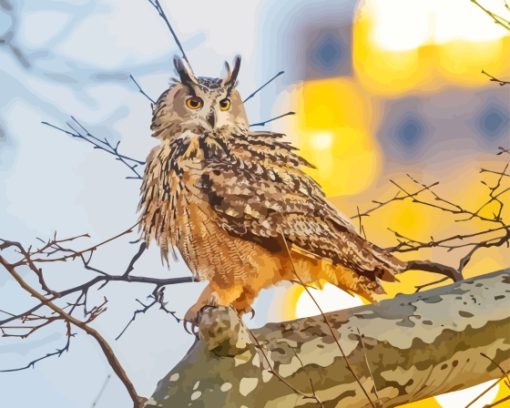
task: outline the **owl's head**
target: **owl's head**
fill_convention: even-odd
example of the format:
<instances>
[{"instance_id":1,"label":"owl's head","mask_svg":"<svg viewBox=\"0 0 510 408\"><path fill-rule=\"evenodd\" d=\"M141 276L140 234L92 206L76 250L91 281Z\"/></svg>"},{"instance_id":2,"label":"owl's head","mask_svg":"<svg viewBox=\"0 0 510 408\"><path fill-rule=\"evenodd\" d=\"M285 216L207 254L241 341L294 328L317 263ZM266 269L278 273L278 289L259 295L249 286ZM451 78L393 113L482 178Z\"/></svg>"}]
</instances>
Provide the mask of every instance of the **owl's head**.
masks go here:
<instances>
[{"instance_id":1,"label":"owl's head","mask_svg":"<svg viewBox=\"0 0 510 408\"><path fill-rule=\"evenodd\" d=\"M226 128L248 128L248 123L243 103L239 93L236 89L237 77L239 72L241 59L238 55L234 60L233 69L226 63L226 74L224 78L196 77L186 60L178 57L174 57L174 65L179 78L170 88L161 95L156 104L151 128L155 137L166 139L188 130L199 133L220 131Z\"/></svg>"}]
</instances>

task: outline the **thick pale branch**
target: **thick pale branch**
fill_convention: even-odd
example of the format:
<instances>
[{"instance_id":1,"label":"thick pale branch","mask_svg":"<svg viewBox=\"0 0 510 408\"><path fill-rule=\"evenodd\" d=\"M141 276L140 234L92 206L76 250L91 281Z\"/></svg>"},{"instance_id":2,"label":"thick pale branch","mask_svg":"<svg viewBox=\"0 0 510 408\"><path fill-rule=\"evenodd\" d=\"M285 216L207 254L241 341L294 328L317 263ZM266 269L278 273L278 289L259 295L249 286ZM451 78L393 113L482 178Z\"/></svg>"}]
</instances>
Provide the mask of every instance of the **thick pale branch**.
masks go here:
<instances>
[{"instance_id":1,"label":"thick pale branch","mask_svg":"<svg viewBox=\"0 0 510 408\"><path fill-rule=\"evenodd\" d=\"M378 406L391 407L474 385L501 376L500 367L508 371L510 367L510 268L413 295L400 295L380 303L327 314L328 320L338 334L343 349L356 375ZM321 316L280 323L272 323L252 332L258 341L251 342L231 313L222 309L206 309L200 327L200 337L182 361L161 380L147 407L287 407L315 407L319 400L325 407L342 406L370 407L370 403L340 354L329 329Z\"/></svg>"}]
</instances>

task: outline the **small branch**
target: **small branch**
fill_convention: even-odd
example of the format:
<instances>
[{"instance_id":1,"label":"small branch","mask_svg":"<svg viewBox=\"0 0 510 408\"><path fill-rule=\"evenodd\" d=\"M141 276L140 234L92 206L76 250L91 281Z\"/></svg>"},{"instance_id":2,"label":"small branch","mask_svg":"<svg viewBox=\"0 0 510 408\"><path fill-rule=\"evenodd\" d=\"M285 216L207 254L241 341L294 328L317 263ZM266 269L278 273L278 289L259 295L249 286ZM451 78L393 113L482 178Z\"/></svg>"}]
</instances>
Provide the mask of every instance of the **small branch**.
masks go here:
<instances>
[{"instance_id":1,"label":"small branch","mask_svg":"<svg viewBox=\"0 0 510 408\"><path fill-rule=\"evenodd\" d=\"M130 78L137 88L139 92L140 93L151 103L151 107L153 110L153 107L156 103L142 88L132 75L130 74L129 76Z\"/></svg>"},{"instance_id":2,"label":"small branch","mask_svg":"<svg viewBox=\"0 0 510 408\"><path fill-rule=\"evenodd\" d=\"M262 355L268 367L268 372L275 376L275 377L293 392L300 397L304 399L312 399L316 401L319 405L322 408L323 406L322 402L318 398L315 393L315 391L309 395L301 391L294 386L286 380L281 376L279 374L274 368L269 358L263 349L263 347L251 330L247 329L250 335L256 345L257 349Z\"/></svg>"},{"instance_id":3,"label":"small branch","mask_svg":"<svg viewBox=\"0 0 510 408\"><path fill-rule=\"evenodd\" d=\"M99 345L113 370L124 385L132 400L135 408L142 408L145 400L137 394L134 386L124 369L106 340L94 329L85 323L79 320L67 313L55 304L47 299L25 282L21 276L0 254L0 263L16 281L21 287L33 297L62 317L63 319L79 328L94 338Z\"/></svg>"},{"instance_id":4,"label":"small branch","mask_svg":"<svg viewBox=\"0 0 510 408\"><path fill-rule=\"evenodd\" d=\"M160 309L171 315L178 323L182 320L176 316L176 313L167 309L164 300L164 287L160 288L159 287L148 297L152 299L152 302L145 304L138 299L135 300L143 307L141 309L135 310L131 318L119 334L115 338L116 341L119 340L129 327L135 320L138 314L145 314L149 310L155 305L158 304L160 305Z\"/></svg>"},{"instance_id":5,"label":"small branch","mask_svg":"<svg viewBox=\"0 0 510 408\"><path fill-rule=\"evenodd\" d=\"M471 0L473 4L477 6L484 12L492 18L495 23L506 29L510 31L510 22L509 20L498 15L483 6L476 0Z\"/></svg>"},{"instance_id":6,"label":"small branch","mask_svg":"<svg viewBox=\"0 0 510 408\"><path fill-rule=\"evenodd\" d=\"M159 0L147 0L155 9L158 13L165 23L171 34L174 40L181 52L182 56L187 63L191 66L184 50L177 36L177 35L173 29L171 24L164 11L161 5Z\"/></svg>"},{"instance_id":7,"label":"small branch","mask_svg":"<svg viewBox=\"0 0 510 408\"><path fill-rule=\"evenodd\" d=\"M126 276L130 274L130 273L134 268L134 266L136 262L146 250L147 246L146 242L142 242L140 245L138 250L129 263L127 268L123 275L124 276Z\"/></svg>"},{"instance_id":8,"label":"small branch","mask_svg":"<svg viewBox=\"0 0 510 408\"><path fill-rule=\"evenodd\" d=\"M363 334L360 331L358 327L357 330L359 338L362 348L365 361L367 368L374 383L373 388L374 388L374 392L377 401L380 401L380 398L378 394L375 378L371 369L367 354L367 350L366 350L363 338Z\"/></svg>"},{"instance_id":9,"label":"small branch","mask_svg":"<svg viewBox=\"0 0 510 408\"><path fill-rule=\"evenodd\" d=\"M57 349L53 352L48 353L41 357L35 359L31 361L24 366L15 368L7 369L1 369L0 372L5 373L21 371L31 368L34 368L36 364L44 360L55 356L59 358L61 357L63 353L69 351L70 343L71 339L74 335L70 332L70 325L71 324L67 323L67 332L66 337L67 337L65 345L61 348Z\"/></svg>"},{"instance_id":10,"label":"small branch","mask_svg":"<svg viewBox=\"0 0 510 408\"><path fill-rule=\"evenodd\" d=\"M416 293L425 288L441 283L446 281L450 279L449 277L444 277L436 281L435 279L435 281L420 285L416 285L415 288L416 289L415 292Z\"/></svg>"},{"instance_id":11,"label":"small branch","mask_svg":"<svg viewBox=\"0 0 510 408\"><path fill-rule=\"evenodd\" d=\"M91 408L92 408L96 407L102 396L111 378L111 376L112 375L108 374L98 394L92 403Z\"/></svg>"},{"instance_id":12,"label":"small branch","mask_svg":"<svg viewBox=\"0 0 510 408\"><path fill-rule=\"evenodd\" d=\"M294 112L288 112L284 114L283 114L267 120L265 121L260 122L248 125L251 127L262 126L262 127L266 125L266 124L274 121L284 117L293 115L296 113Z\"/></svg>"},{"instance_id":13,"label":"small branch","mask_svg":"<svg viewBox=\"0 0 510 408\"><path fill-rule=\"evenodd\" d=\"M260 91L263 89L277 78L285 73L283 72L285 71L280 71L272 77L248 96L241 102L245 103L252 98Z\"/></svg>"},{"instance_id":14,"label":"small branch","mask_svg":"<svg viewBox=\"0 0 510 408\"><path fill-rule=\"evenodd\" d=\"M65 129L45 121L41 122L43 124L66 134L74 138L80 139L92 145L94 149L99 149L113 156L130 170L134 174L125 178L129 179L136 179L141 180L142 176L138 170L138 166L145 165L145 162L133 158L120 153L119 150L120 141L114 145L106 138L101 139L91 134L75 117L71 116L72 123L68 122L66 124L70 130Z\"/></svg>"},{"instance_id":15,"label":"small branch","mask_svg":"<svg viewBox=\"0 0 510 408\"><path fill-rule=\"evenodd\" d=\"M502 374L503 377L501 378L505 378L508 385L510 388L510 380L508 376L508 372L504 369L502 368L500 364L499 364L491 358L484 353L480 353L480 355L488 360L495 366L499 369Z\"/></svg>"},{"instance_id":16,"label":"small branch","mask_svg":"<svg viewBox=\"0 0 510 408\"><path fill-rule=\"evenodd\" d=\"M495 82L499 85L502 86L509 85L510 83L510 81L504 81L497 78L491 75L484 70L482 70L481 73L487 76L491 82Z\"/></svg>"},{"instance_id":17,"label":"small branch","mask_svg":"<svg viewBox=\"0 0 510 408\"><path fill-rule=\"evenodd\" d=\"M326 315L308 287L306 286L304 282L297 273L287 241L284 234L280 233L285 246L288 257L291 262L293 273L301 284L302 284L305 290L312 300L315 305L319 311L321 316L326 324L330 332L332 337L338 348L342 357L345 362L347 368L354 378L361 389L363 393L366 397L371 407L376 408L376 406L370 397L368 393L355 373L340 343L336 333L333 328Z\"/></svg>"},{"instance_id":18,"label":"small branch","mask_svg":"<svg viewBox=\"0 0 510 408\"><path fill-rule=\"evenodd\" d=\"M82 250L78 251L68 249L64 251L70 254L55 258L39 258L33 259L33 262L40 263L59 262L77 258L82 255L96 251L100 247L109 243L121 237L131 233L138 224L138 221L137 223L115 235L102 241L99 243ZM53 239L54 240L48 241L47 245L44 248L37 251L33 254L47 254L44 252L47 248L51 248L55 244L59 244L65 241ZM61 251L64 249L59 246L58 250ZM86 234L79 237L85 236L88 237L90 236ZM16 246L22 247L18 242ZM5 241L0 239L0 241L7 242ZM49 254L52 255L53 253Z\"/></svg>"},{"instance_id":19,"label":"small branch","mask_svg":"<svg viewBox=\"0 0 510 408\"><path fill-rule=\"evenodd\" d=\"M449 266L438 263L425 260L426 261L417 260L407 261L407 270L415 269L430 272L438 273L443 275L451 279L455 282L457 282L463 279L462 274L457 270Z\"/></svg>"},{"instance_id":20,"label":"small branch","mask_svg":"<svg viewBox=\"0 0 510 408\"><path fill-rule=\"evenodd\" d=\"M510 401L510 395L509 395L491 404L485 406L484 408L492 408L497 406L504 402L509 401Z\"/></svg>"}]
</instances>

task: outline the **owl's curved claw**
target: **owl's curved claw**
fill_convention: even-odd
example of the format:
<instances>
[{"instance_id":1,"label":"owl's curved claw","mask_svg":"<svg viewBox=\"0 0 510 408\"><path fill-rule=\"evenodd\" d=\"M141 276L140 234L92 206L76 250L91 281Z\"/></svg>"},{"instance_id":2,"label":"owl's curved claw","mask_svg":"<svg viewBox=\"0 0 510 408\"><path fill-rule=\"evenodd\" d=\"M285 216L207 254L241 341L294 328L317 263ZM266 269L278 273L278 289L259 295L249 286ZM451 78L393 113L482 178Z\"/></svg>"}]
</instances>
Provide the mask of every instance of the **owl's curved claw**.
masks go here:
<instances>
[{"instance_id":1,"label":"owl's curved claw","mask_svg":"<svg viewBox=\"0 0 510 408\"><path fill-rule=\"evenodd\" d=\"M246 313L250 313L250 320L254 320L253 319L255 316L255 309L253 307L249 307L249 308L246 312Z\"/></svg>"},{"instance_id":2,"label":"owl's curved claw","mask_svg":"<svg viewBox=\"0 0 510 408\"><path fill-rule=\"evenodd\" d=\"M186 332L195 336L198 337L199 329L199 324L202 314L206 309L217 307L213 305L204 305L199 310L196 306L190 308L184 317L183 321L183 325Z\"/></svg>"},{"instance_id":3,"label":"owl's curved claw","mask_svg":"<svg viewBox=\"0 0 510 408\"><path fill-rule=\"evenodd\" d=\"M184 319L183 322L183 326L185 331L189 334L195 334L195 332L193 328L197 326L191 321Z\"/></svg>"}]
</instances>

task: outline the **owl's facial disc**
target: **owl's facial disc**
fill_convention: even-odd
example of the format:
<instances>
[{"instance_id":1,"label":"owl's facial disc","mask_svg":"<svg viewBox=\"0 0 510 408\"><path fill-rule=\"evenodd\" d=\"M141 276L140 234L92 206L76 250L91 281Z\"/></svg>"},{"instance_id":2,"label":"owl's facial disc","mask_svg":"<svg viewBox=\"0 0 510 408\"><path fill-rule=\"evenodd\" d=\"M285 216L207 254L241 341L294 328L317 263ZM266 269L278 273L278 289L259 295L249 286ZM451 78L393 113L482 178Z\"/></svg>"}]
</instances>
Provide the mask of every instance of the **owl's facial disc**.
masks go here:
<instances>
[{"instance_id":1,"label":"owl's facial disc","mask_svg":"<svg viewBox=\"0 0 510 408\"><path fill-rule=\"evenodd\" d=\"M158 100L152 125L153 135L164 138L179 134L186 130L190 130L195 133L210 132L220 132L231 129L232 131L248 127L248 122L241 97L236 88L240 65L240 57L235 58L232 71L227 63L227 74L222 78L196 77L186 60L176 57L174 63L179 79L176 84L172 85Z\"/></svg>"}]
</instances>

